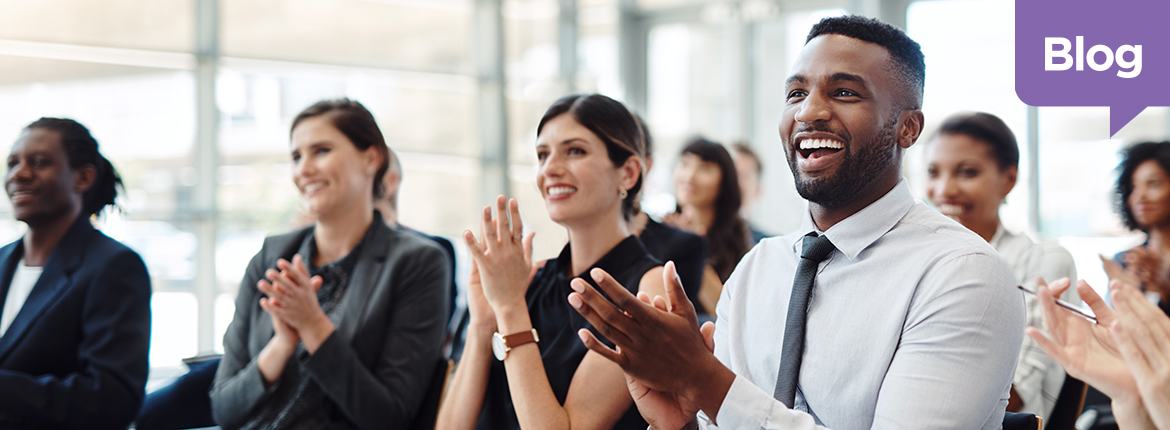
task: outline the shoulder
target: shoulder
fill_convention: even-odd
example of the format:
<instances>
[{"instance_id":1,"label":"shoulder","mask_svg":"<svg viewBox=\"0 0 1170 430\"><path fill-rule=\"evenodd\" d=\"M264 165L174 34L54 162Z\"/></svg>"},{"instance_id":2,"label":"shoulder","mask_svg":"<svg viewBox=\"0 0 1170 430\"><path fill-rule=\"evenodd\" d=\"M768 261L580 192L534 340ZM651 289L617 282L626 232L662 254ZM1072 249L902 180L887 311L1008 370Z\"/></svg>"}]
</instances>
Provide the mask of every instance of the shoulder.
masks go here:
<instances>
[{"instance_id":1,"label":"shoulder","mask_svg":"<svg viewBox=\"0 0 1170 430\"><path fill-rule=\"evenodd\" d=\"M996 250L979 236L955 221L920 203L916 204L890 231L883 239L901 245L908 245L906 251L915 254L934 254L945 260L961 256L976 255L992 257L997 260L1002 260Z\"/></svg>"},{"instance_id":2,"label":"shoulder","mask_svg":"<svg viewBox=\"0 0 1170 430\"><path fill-rule=\"evenodd\" d=\"M86 252L87 265L98 264L104 266L118 264L128 264L132 266L141 266L145 273L145 263L139 254L124 244L107 236L100 231L95 230L88 242L88 248Z\"/></svg>"}]
</instances>

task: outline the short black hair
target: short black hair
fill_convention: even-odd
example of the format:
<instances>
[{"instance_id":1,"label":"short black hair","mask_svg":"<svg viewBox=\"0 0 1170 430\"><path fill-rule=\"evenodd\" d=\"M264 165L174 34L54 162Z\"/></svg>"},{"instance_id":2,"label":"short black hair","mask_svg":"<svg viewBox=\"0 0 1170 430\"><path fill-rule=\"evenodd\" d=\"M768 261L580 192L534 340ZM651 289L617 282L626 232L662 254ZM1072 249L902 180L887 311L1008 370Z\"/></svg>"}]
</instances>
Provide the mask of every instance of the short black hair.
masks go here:
<instances>
[{"instance_id":1,"label":"short black hair","mask_svg":"<svg viewBox=\"0 0 1170 430\"><path fill-rule=\"evenodd\" d=\"M853 15L824 18L813 26L806 39L806 44L816 37L828 34L836 34L883 46L890 54L892 68L898 80L905 88L903 109L912 110L921 108L925 79L925 69L924 56L918 43L913 40L901 29L873 18Z\"/></svg>"},{"instance_id":2,"label":"short black hair","mask_svg":"<svg viewBox=\"0 0 1170 430\"><path fill-rule=\"evenodd\" d=\"M110 206L119 209L115 202L119 189L123 187L120 175L110 162L99 151L99 144L85 126L72 119L43 117L26 126L26 129L43 129L57 132L68 159L70 169L78 169L88 165L95 169L94 183L82 194L81 215L87 217L98 215L105 207Z\"/></svg>"},{"instance_id":3,"label":"short black hair","mask_svg":"<svg viewBox=\"0 0 1170 430\"><path fill-rule=\"evenodd\" d=\"M1018 167L1019 159L1019 152L1017 139L1008 126L997 116L981 112L961 113L948 117L939 128L936 135L964 135L989 145L1001 171L1008 167Z\"/></svg>"},{"instance_id":4,"label":"short black hair","mask_svg":"<svg viewBox=\"0 0 1170 430\"><path fill-rule=\"evenodd\" d=\"M1116 186L1115 205L1126 227L1132 230L1146 231L1147 227L1139 224L1133 214L1132 210L1128 204L1128 200L1134 189L1133 182L1133 176L1137 168L1146 161L1155 161L1166 174L1170 176L1170 140L1161 142L1144 142L1135 144L1121 151L1122 160L1117 169L1120 173Z\"/></svg>"}]
</instances>

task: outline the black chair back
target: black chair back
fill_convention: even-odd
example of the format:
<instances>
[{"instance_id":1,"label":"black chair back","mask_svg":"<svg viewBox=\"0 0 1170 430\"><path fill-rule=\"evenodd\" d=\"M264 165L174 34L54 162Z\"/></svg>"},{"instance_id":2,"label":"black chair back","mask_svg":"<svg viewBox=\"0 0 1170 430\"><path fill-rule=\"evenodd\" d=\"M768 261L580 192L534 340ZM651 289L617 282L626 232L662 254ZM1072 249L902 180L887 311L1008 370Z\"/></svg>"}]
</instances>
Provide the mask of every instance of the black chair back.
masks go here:
<instances>
[{"instance_id":1,"label":"black chair back","mask_svg":"<svg viewBox=\"0 0 1170 430\"><path fill-rule=\"evenodd\" d=\"M1041 421L1035 414L1026 414L1007 412L1004 417L1003 424L1003 430L1040 430Z\"/></svg>"},{"instance_id":2,"label":"black chair back","mask_svg":"<svg viewBox=\"0 0 1170 430\"><path fill-rule=\"evenodd\" d=\"M1051 415L1046 420L1046 430L1074 430L1076 421L1083 411L1085 398L1088 386L1084 382L1067 375L1065 381L1058 396Z\"/></svg>"},{"instance_id":3,"label":"black chair back","mask_svg":"<svg viewBox=\"0 0 1170 430\"><path fill-rule=\"evenodd\" d=\"M452 366L452 361L445 359L439 359L434 368L431 379L421 405L410 427L411 430L433 430L435 426L439 409L449 373Z\"/></svg>"}]
</instances>

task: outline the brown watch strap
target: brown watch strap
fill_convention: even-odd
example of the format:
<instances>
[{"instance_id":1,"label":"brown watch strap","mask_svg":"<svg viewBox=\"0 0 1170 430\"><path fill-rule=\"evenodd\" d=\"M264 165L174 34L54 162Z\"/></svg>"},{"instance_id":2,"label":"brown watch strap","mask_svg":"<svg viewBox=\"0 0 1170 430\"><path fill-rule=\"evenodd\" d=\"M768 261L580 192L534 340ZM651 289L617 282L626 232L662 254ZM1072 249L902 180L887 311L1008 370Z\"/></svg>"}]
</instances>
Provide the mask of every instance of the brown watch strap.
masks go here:
<instances>
[{"instance_id":1,"label":"brown watch strap","mask_svg":"<svg viewBox=\"0 0 1170 430\"><path fill-rule=\"evenodd\" d=\"M538 342L539 338L535 329L524 331L504 336L503 337L504 342L509 350L528 343Z\"/></svg>"}]
</instances>

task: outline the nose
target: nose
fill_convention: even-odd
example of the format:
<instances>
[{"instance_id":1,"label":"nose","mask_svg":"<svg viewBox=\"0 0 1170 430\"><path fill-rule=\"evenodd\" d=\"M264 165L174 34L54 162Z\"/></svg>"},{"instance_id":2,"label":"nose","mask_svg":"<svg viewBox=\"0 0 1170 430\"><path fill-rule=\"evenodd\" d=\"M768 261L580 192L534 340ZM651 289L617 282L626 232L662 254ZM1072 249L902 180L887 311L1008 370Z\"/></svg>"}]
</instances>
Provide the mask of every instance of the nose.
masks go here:
<instances>
[{"instance_id":1,"label":"nose","mask_svg":"<svg viewBox=\"0 0 1170 430\"><path fill-rule=\"evenodd\" d=\"M307 177L312 175L316 171L315 166L310 156L304 156L294 162L293 171L294 179Z\"/></svg>"},{"instance_id":2,"label":"nose","mask_svg":"<svg viewBox=\"0 0 1170 430\"><path fill-rule=\"evenodd\" d=\"M799 104L794 119L799 122L808 123L819 121L828 121L831 117L831 111L828 102L826 98L814 92L806 96Z\"/></svg>"},{"instance_id":3,"label":"nose","mask_svg":"<svg viewBox=\"0 0 1170 430\"><path fill-rule=\"evenodd\" d=\"M563 176L565 169L565 160L558 154L554 152L549 154L541 165L537 176L542 176L546 178L557 178Z\"/></svg>"},{"instance_id":4,"label":"nose","mask_svg":"<svg viewBox=\"0 0 1170 430\"><path fill-rule=\"evenodd\" d=\"M957 183L950 175L940 175L939 177L931 181L930 194L934 197L943 199L947 199L957 195L958 188Z\"/></svg>"},{"instance_id":5,"label":"nose","mask_svg":"<svg viewBox=\"0 0 1170 430\"><path fill-rule=\"evenodd\" d=\"M32 178L31 169L29 169L27 163L19 162L11 167L9 169L6 176L6 182L25 182Z\"/></svg>"}]
</instances>

